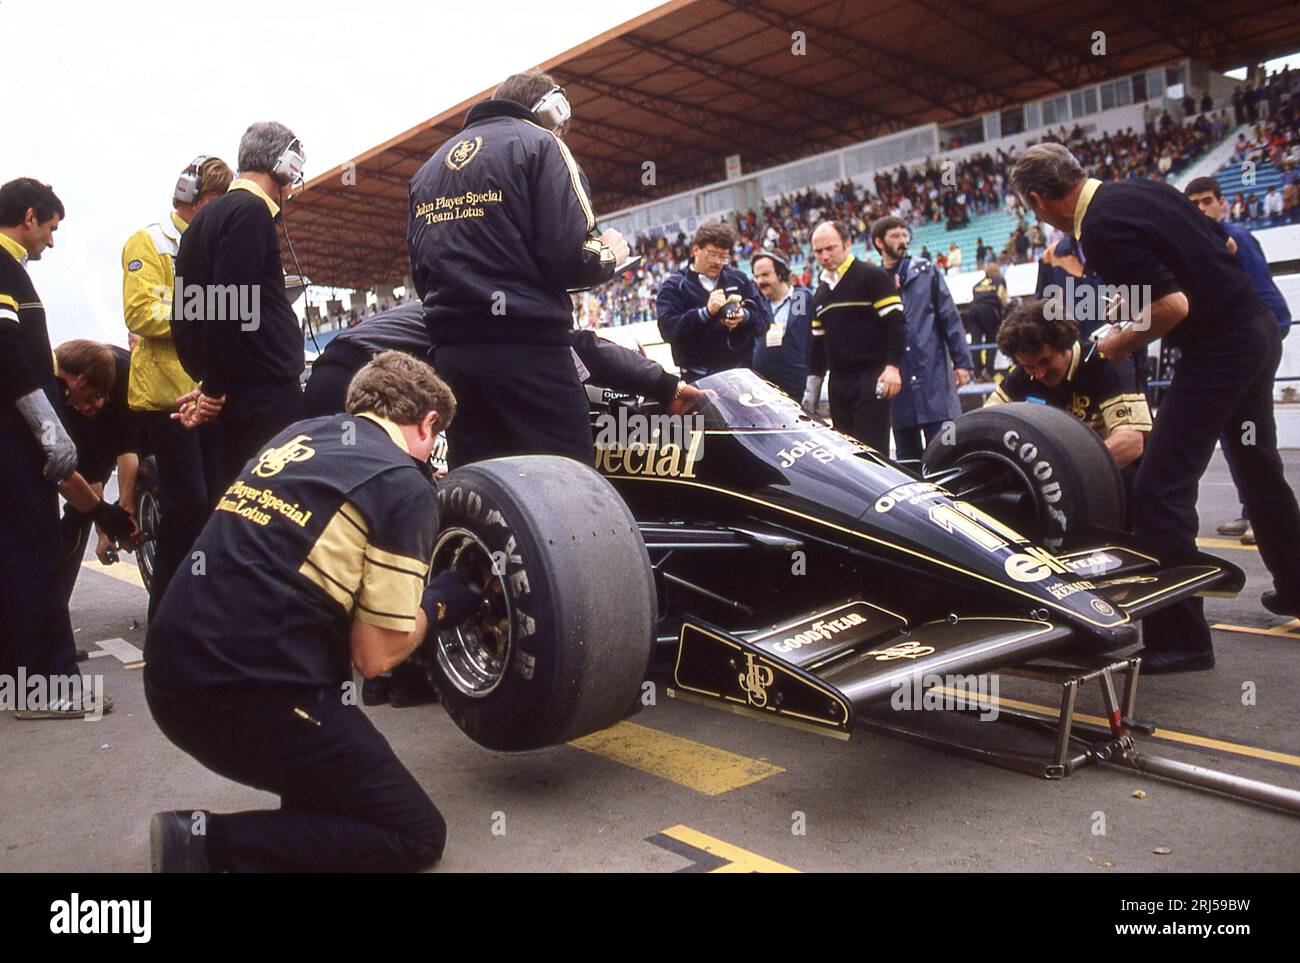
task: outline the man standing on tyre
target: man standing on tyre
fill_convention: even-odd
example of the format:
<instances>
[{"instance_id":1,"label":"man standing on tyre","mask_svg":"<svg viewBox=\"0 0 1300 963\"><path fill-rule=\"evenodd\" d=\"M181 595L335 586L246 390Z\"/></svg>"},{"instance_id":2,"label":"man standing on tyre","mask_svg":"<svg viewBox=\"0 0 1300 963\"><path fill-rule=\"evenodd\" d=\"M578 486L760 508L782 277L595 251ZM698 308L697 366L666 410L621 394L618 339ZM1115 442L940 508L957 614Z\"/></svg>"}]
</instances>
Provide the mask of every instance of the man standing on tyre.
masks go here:
<instances>
[{"instance_id":1,"label":"man standing on tyre","mask_svg":"<svg viewBox=\"0 0 1300 963\"><path fill-rule=\"evenodd\" d=\"M547 74L533 71L510 76L489 100L471 107L461 132L441 146L410 180L408 240L412 278L423 307L438 370L456 395L460 414L448 435L450 466L455 467L486 458L516 454L556 454L591 464L594 458L588 403L570 348L572 306L569 291L608 281L628 255L627 241L614 229L597 236L586 179L561 138L571 112L565 93Z\"/></svg>"},{"instance_id":2,"label":"man standing on tyre","mask_svg":"<svg viewBox=\"0 0 1300 963\"><path fill-rule=\"evenodd\" d=\"M1129 326L1110 330L1098 347L1109 360L1124 361L1158 337L1181 352L1170 387L1158 413L1135 484L1132 514L1134 533L1147 538L1166 564L1180 564L1196 558L1198 485L1220 436L1226 437L1241 470L1241 492L1256 528L1260 554L1273 577L1275 589L1262 594L1263 607L1277 614L1300 615L1300 508L1286 480L1278 451L1273 406L1273 376L1282 350L1277 322L1228 247L1226 233L1173 188L1162 182L1132 179L1104 183L1087 177L1074 157L1060 144L1041 144L1026 149L1012 170L1011 182L1018 195L1041 219L1078 239L1081 259L1108 284L1131 286L1127 303L1149 305ZM1159 672L1207 669L1214 665L1212 640L1200 597L1182 601L1144 619L1144 669Z\"/></svg>"},{"instance_id":3,"label":"man standing on tyre","mask_svg":"<svg viewBox=\"0 0 1300 963\"><path fill-rule=\"evenodd\" d=\"M804 410L815 411L826 372L830 370L829 398L831 419L835 428L888 455L891 405L901 386L900 368L906 344L907 326L902 301L890 276L880 268L850 254L851 234L846 224L824 220L812 233L813 252L824 270L813 300L812 341L809 376L803 402Z\"/></svg>"},{"instance_id":4,"label":"man standing on tyre","mask_svg":"<svg viewBox=\"0 0 1300 963\"><path fill-rule=\"evenodd\" d=\"M771 323L771 308L751 279L729 263L735 236L727 226L717 223L703 224L692 238L690 267L668 276L657 293L656 304L659 331L669 346L685 381L691 383L714 372L752 366L756 342L763 340Z\"/></svg>"},{"instance_id":5,"label":"man standing on tyre","mask_svg":"<svg viewBox=\"0 0 1300 963\"><path fill-rule=\"evenodd\" d=\"M438 502L425 465L439 430L453 420L456 400L428 365L400 352L385 352L361 369L348 390L348 413L298 422L276 435L226 492L194 545L205 561L202 572L185 565L175 575L147 633L144 678L147 701L160 728L176 745L222 776L280 795L280 810L203 816L201 832L192 811L158 813L151 827L154 871L403 871L429 866L442 854L447 829L438 810L364 714L351 691L353 664L367 678L391 669L420 648L430 627L457 623L475 611L480 595L453 571L425 583L438 523Z\"/></svg>"}]
</instances>

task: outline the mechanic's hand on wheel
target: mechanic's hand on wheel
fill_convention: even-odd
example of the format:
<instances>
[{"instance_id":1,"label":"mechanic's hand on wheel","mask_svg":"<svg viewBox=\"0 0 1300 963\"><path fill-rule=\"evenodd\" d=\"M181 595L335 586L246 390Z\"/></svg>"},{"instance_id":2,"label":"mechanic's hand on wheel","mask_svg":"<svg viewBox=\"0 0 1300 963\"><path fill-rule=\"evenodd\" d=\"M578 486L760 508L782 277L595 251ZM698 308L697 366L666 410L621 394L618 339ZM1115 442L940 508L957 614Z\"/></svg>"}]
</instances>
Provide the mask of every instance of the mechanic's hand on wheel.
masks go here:
<instances>
[{"instance_id":1,"label":"mechanic's hand on wheel","mask_svg":"<svg viewBox=\"0 0 1300 963\"><path fill-rule=\"evenodd\" d=\"M134 522L128 513L116 503L108 503L102 499L90 514L96 525L100 529L109 537L116 541L126 541L132 538L137 530Z\"/></svg>"},{"instance_id":2,"label":"mechanic's hand on wheel","mask_svg":"<svg viewBox=\"0 0 1300 963\"><path fill-rule=\"evenodd\" d=\"M421 608L425 611L431 628L446 628L457 625L475 614L486 601L485 590L474 585L458 572L447 571L439 574L427 585L422 597Z\"/></svg>"},{"instance_id":3,"label":"mechanic's hand on wheel","mask_svg":"<svg viewBox=\"0 0 1300 963\"><path fill-rule=\"evenodd\" d=\"M716 288L711 292L706 305L706 311L712 316L716 316L728 299L725 291Z\"/></svg>"},{"instance_id":4,"label":"mechanic's hand on wheel","mask_svg":"<svg viewBox=\"0 0 1300 963\"><path fill-rule=\"evenodd\" d=\"M45 481L60 484L69 478L77 468L77 452L75 446L44 392L38 388L14 402L45 455L43 475Z\"/></svg>"},{"instance_id":5,"label":"mechanic's hand on wheel","mask_svg":"<svg viewBox=\"0 0 1300 963\"><path fill-rule=\"evenodd\" d=\"M610 249L614 255L616 266L622 264L629 259L630 249L627 241L619 231L611 228L604 231L600 237L601 243Z\"/></svg>"},{"instance_id":6,"label":"mechanic's hand on wheel","mask_svg":"<svg viewBox=\"0 0 1300 963\"><path fill-rule=\"evenodd\" d=\"M102 531L97 528L97 540L95 548L95 555L102 565L115 564L118 560L118 548L115 542Z\"/></svg>"},{"instance_id":7,"label":"mechanic's hand on wheel","mask_svg":"<svg viewBox=\"0 0 1300 963\"><path fill-rule=\"evenodd\" d=\"M887 365L878 379L877 384L880 389L880 397L884 400L893 399L901 390L901 376L899 368L893 365Z\"/></svg>"}]
</instances>

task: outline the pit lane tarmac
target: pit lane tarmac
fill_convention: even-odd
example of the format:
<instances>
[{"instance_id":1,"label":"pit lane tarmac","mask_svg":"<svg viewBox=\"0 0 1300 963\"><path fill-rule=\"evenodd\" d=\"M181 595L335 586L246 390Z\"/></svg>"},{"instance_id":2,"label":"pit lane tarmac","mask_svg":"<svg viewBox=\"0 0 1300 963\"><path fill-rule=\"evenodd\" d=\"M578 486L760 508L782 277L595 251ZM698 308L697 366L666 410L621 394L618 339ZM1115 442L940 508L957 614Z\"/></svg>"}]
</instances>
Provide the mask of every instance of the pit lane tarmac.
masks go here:
<instances>
[{"instance_id":1,"label":"pit lane tarmac","mask_svg":"<svg viewBox=\"0 0 1300 963\"><path fill-rule=\"evenodd\" d=\"M1294 871L1300 868L1300 819L1127 771L1093 765L1061 781L1044 781L878 735L859 733L846 743L667 699L662 682L655 689L655 703L613 729L554 749L516 756L496 755L469 742L438 706L366 710L443 812L450 829L442 871L622 871L685 872L890 870L895 871ZM145 704L140 673L146 596L129 561L104 569L89 554L71 604L78 644L95 655L81 670L101 674L116 708L99 722L24 722L0 712L0 750L5 776L0 798L0 871L143 871L148 869L148 819L156 810L200 807L218 811L276 807L277 799L216 777L171 745L157 730ZM1200 508L1205 548L1244 567L1248 589L1235 600L1206 599L1219 664L1210 672L1142 678L1136 715L1160 727L1138 743L1149 752L1300 790L1300 684L1300 621L1273 617L1258 605L1259 592L1271 586L1257 552L1214 533L1214 524L1236 515L1236 497L1221 456L1217 455L1202 483ZM948 720L977 742L1049 750L1048 740L968 720ZM1000 698L1055 711L1055 695L1042 686L1002 676ZM1080 712L1102 714L1096 687L1081 694ZM1300 477L1300 450L1282 452L1293 486Z\"/></svg>"}]
</instances>

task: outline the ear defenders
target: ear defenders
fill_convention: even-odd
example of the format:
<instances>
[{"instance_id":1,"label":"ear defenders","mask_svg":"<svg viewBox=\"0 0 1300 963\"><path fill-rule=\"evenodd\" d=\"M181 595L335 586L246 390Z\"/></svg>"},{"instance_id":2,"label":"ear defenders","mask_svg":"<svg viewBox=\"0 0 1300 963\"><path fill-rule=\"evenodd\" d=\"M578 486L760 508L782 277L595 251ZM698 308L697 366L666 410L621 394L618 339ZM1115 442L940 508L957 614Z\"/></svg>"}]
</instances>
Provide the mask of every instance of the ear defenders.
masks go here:
<instances>
[{"instance_id":1,"label":"ear defenders","mask_svg":"<svg viewBox=\"0 0 1300 963\"><path fill-rule=\"evenodd\" d=\"M282 187L290 186L295 187L301 186L304 181L303 170L306 162L305 151L300 141L295 137L286 146L279 156L272 170L271 174Z\"/></svg>"},{"instance_id":2,"label":"ear defenders","mask_svg":"<svg viewBox=\"0 0 1300 963\"><path fill-rule=\"evenodd\" d=\"M775 271L780 281L784 283L789 281L792 274L788 261L778 253L766 250L761 250L751 258L751 270L754 263L758 260L764 258L770 258L773 262Z\"/></svg>"},{"instance_id":3,"label":"ear defenders","mask_svg":"<svg viewBox=\"0 0 1300 963\"><path fill-rule=\"evenodd\" d=\"M202 167L212 158L208 155L198 155L191 163L178 179L174 192L174 200L180 203L193 204L199 197L201 185Z\"/></svg>"},{"instance_id":4,"label":"ear defenders","mask_svg":"<svg viewBox=\"0 0 1300 963\"><path fill-rule=\"evenodd\" d=\"M529 108L549 130L556 130L572 116L572 110L562 87L555 86Z\"/></svg>"}]
</instances>

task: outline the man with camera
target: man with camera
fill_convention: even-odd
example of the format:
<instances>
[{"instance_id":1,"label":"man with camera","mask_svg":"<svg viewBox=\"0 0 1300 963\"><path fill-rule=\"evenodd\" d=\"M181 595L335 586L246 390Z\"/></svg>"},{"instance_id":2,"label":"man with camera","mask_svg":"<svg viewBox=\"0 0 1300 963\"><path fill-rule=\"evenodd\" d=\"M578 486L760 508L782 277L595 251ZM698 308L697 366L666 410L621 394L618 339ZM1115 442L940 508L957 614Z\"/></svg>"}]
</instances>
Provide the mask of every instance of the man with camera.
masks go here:
<instances>
[{"instance_id":1,"label":"man with camera","mask_svg":"<svg viewBox=\"0 0 1300 963\"><path fill-rule=\"evenodd\" d=\"M670 274L657 292L656 305L659 331L670 347L683 379L690 384L714 372L752 366L756 341L764 338L771 323L771 307L750 278L729 263L735 235L724 224L714 223L699 226L690 244L691 262L688 269Z\"/></svg>"}]
</instances>

